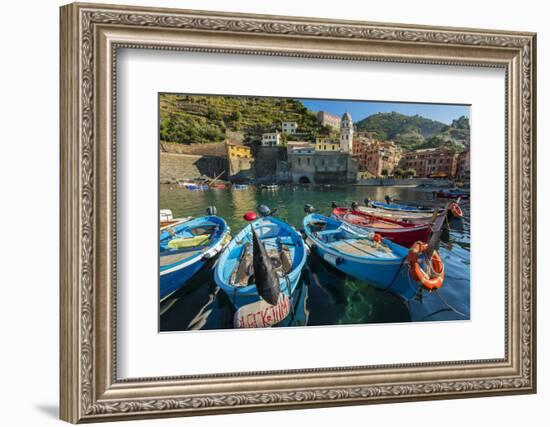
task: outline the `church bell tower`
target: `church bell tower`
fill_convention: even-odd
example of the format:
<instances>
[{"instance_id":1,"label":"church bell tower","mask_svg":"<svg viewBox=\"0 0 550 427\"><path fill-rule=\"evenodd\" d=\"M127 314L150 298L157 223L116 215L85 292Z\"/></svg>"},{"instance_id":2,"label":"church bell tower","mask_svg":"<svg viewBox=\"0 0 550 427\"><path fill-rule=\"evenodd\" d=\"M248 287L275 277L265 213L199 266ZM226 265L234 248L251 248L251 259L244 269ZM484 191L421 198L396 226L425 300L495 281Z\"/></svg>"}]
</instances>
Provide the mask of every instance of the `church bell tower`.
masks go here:
<instances>
[{"instance_id":1,"label":"church bell tower","mask_svg":"<svg viewBox=\"0 0 550 427\"><path fill-rule=\"evenodd\" d=\"M341 117L340 138L340 147L343 152L351 153L353 144L353 122L350 114L347 112Z\"/></svg>"}]
</instances>

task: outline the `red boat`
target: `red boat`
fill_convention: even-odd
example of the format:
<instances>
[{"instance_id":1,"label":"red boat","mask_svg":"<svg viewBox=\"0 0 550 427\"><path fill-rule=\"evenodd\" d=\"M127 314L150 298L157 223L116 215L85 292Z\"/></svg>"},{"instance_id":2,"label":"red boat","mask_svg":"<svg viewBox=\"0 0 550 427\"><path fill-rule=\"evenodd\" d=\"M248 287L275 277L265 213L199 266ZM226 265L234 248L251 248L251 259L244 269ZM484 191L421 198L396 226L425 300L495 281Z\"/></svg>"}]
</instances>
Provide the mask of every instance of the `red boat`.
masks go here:
<instances>
[{"instance_id":1,"label":"red boat","mask_svg":"<svg viewBox=\"0 0 550 427\"><path fill-rule=\"evenodd\" d=\"M391 241L405 247L411 247L416 241L428 242L432 231L432 225L428 223L423 223L419 224L383 218L368 214L358 210L340 207L337 207L332 209L332 216L340 220L378 234Z\"/></svg>"}]
</instances>

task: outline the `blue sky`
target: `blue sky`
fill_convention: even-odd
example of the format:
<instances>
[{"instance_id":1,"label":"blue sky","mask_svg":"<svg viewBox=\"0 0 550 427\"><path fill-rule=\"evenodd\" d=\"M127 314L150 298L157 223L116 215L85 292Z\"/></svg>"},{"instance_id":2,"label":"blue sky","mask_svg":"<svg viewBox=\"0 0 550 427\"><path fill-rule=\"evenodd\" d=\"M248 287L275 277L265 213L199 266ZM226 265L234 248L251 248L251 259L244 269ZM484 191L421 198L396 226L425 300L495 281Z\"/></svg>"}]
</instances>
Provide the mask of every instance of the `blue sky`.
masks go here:
<instances>
[{"instance_id":1,"label":"blue sky","mask_svg":"<svg viewBox=\"0 0 550 427\"><path fill-rule=\"evenodd\" d=\"M451 124L452 120L462 116L470 117L470 107L465 105L439 104L406 103L392 102L364 101L315 100L307 99L299 99L303 104L312 111L324 111L341 116L347 111L352 115L353 121L358 121L368 116L382 112L391 112L393 111L407 115L418 115L447 124Z\"/></svg>"}]
</instances>

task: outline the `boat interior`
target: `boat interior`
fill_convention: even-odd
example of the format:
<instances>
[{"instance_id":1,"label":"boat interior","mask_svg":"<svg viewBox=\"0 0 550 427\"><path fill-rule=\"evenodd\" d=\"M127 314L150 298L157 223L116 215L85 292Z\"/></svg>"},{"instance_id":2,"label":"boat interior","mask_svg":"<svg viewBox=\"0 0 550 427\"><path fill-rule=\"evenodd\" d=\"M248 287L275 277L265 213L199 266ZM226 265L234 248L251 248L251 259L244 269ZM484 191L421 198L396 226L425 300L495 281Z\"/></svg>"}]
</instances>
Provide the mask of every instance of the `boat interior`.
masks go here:
<instances>
[{"instance_id":1,"label":"boat interior","mask_svg":"<svg viewBox=\"0 0 550 427\"><path fill-rule=\"evenodd\" d=\"M341 223L334 221L315 220L310 222L308 225L313 236L322 242L340 251L351 255L360 256L368 255L377 258L381 257L388 258L394 258L398 256L383 242L378 243L374 241L367 235L363 236L356 233L341 226Z\"/></svg>"},{"instance_id":2,"label":"boat interior","mask_svg":"<svg viewBox=\"0 0 550 427\"><path fill-rule=\"evenodd\" d=\"M260 221L254 225L255 230L260 241L264 246L274 269L282 276L289 273L299 261L304 250L303 245L297 243L290 233L290 230L282 227L279 224L268 221ZM252 236L250 232L250 228L247 227L246 232L236 238L232 243L228 249L229 253L224 265L224 274L228 279L228 283L236 287L242 287L250 285L254 283L253 269Z\"/></svg>"},{"instance_id":3,"label":"boat interior","mask_svg":"<svg viewBox=\"0 0 550 427\"><path fill-rule=\"evenodd\" d=\"M192 226L187 225L171 229L168 227L162 231L160 241L160 267L164 267L190 258L204 251L220 236L223 231L221 225L213 222L202 222L196 226Z\"/></svg>"}]
</instances>

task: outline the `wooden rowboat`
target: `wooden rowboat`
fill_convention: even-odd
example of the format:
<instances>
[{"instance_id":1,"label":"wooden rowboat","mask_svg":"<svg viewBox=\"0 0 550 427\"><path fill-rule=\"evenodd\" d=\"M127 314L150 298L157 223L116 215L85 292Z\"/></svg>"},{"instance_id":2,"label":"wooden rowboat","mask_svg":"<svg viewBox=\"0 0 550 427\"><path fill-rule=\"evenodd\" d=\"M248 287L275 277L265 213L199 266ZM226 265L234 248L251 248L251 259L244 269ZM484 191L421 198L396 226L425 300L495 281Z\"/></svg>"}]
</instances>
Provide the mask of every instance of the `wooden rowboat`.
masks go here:
<instances>
[{"instance_id":1,"label":"wooden rowboat","mask_svg":"<svg viewBox=\"0 0 550 427\"><path fill-rule=\"evenodd\" d=\"M383 237L405 247L409 247L418 241L427 242L431 236L432 226L430 223L414 223L399 221L395 219L385 218L366 213L359 210L337 207L332 210L332 216L337 219L362 228L370 232L379 234Z\"/></svg>"},{"instance_id":2,"label":"wooden rowboat","mask_svg":"<svg viewBox=\"0 0 550 427\"><path fill-rule=\"evenodd\" d=\"M307 237L306 242L320 257L335 268L350 276L373 285L380 289L387 290L397 294L408 300L415 296L419 287L417 283L409 278L406 258L409 250L386 239L378 240L374 233L361 232L337 219L317 214L308 214L303 221L304 231Z\"/></svg>"},{"instance_id":3,"label":"wooden rowboat","mask_svg":"<svg viewBox=\"0 0 550 427\"><path fill-rule=\"evenodd\" d=\"M163 300L185 285L188 280L201 269L208 260L216 256L228 244L230 230L226 222L222 218L212 215L211 215L177 223L171 226L164 227L160 232L160 300Z\"/></svg>"}]
</instances>

